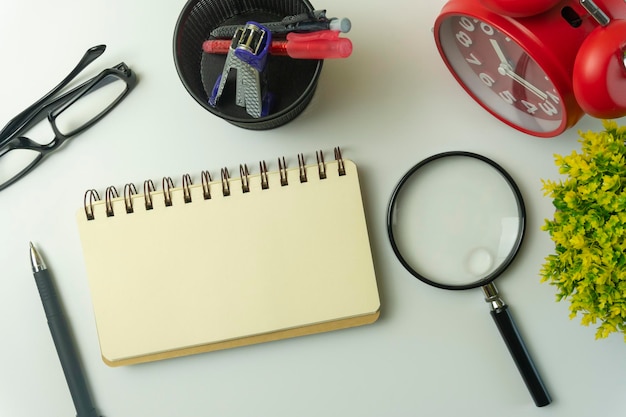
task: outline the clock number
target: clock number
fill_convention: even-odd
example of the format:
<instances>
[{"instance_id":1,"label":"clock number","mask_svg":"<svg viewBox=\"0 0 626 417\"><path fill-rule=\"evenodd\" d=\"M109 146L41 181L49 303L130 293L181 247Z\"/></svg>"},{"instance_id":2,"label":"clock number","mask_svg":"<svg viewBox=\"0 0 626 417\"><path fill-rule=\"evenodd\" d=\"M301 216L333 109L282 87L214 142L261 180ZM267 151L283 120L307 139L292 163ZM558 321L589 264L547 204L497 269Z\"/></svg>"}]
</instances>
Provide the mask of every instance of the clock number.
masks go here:
<instances>
[{"instance_id":1,"label":"clock number","mask_svg":"<svg viewBox=\"0 0 626 417\"><path fill-rule=\"evenodd\" d=\"M459 21L459 25L465 30L469 32L473 32L475 30L475 26L473 22L469 19L466 17L462 17ZM480 27L483 32L487 35L489 36L493 36L495 32L493 28L489 25L483 22L481 22Z\"/></svg>"},{"instance_id":2,"label":"clock number","mask_svg":"<svg viewBox=\"0 0 626 417\"><path fill-rule=\"evenodd\" d=\"M483 22L482 24L481 22L481 28L484 33L489 36L493 36L495 32L493 28L487 24Z\"/></svg>"},{"instance_id":3,"label":"clock number","mask_svg":"<svg viewBox=\"0 0 626 417\"><path fill-rule=\"evenodd\" d=\"M559 97L549 91L546 91L546 93L552 100L554 102L559 105L560 101Z\"/></svg>"},{"instance_id":4,"label":"clock number","mask_svg":"<svg viewBox=\"0 0 626 417\"><path fill-rule=\"evenodd\" d=\"M558 114L559 110L549 101L545 101L536 105L525 100L522 100L523 105L526 107L528 113L534 115L540 109L548 116L552 116Z\"/></svg>"},{"instance_id":5,"label":"clock number","mask_svg":"<svg viewBox=\"0 0 626 417\"><path fill-rule=\"evenodd\" d=\"M528 113L533 115L538 111L538 107L532 103L529 102L525 100L521 100L522 104L526 107Z\"/></svg>"},{"instance_id":6,"label":"clock number","mask_svg":"<svg viewBox=\"0 0 626 417\"><path fill-rule=\"evenodd\" d=\"M472 39L465 32L461 31L459 31L456 36L457 39L460 44L465 47L468 47L472 45Z\"/></svg>"},{"instance_id":7,"label":"clock number","mask_svg":"<svg viewBox=\"0 0 626 417\"><path fill-rule=\"evenodd\" d=\"M512 104L517 101L513 94L508 90L507 90L499 93L499 95L506 103L511 104Z\"/></svg>"},{"instance_id":8,"label":"clock number","mask_svg":"<svg viewBox=\"0 0 626 417\"><path fill-rule=\"evenodd\" d=\"M491 87L495 82L495 80L489 75L485 73L481 73L479 76L479 77L483 83L489 87Z\"/></svg>"},{"instance_id":9,"label":"clock number","mask_svg":"<svg viewBox=\"0 0 626 417\"><path fill-rule=\"evenodd\" d=\"M539 104L539 106L548 116L554 115L558 113L558 109L550 102L549 101L545 101L545 102Z\"/></svg>"},{"instance_id":10,"label":"clock number","mask_svg":"<svg viewBox=\"0 0 626 417\"><path fill-rule=\"evenodd\" d=\"M466 61L470 63L481 67L482 63L473 53L471 53L469 58L466 58Z\"/></svg>"},{"instance_id":11,"label":"clock number","mask_svg":"<svg viewBox=\"0 0 626 417\"><path fill-rule=\"evenodd\" d=\"M473 32L475 29L475 27L471 20L466 17L462 17L459 22L460 26L464 29L470 32Z\"/></svg>"}]
</instances>

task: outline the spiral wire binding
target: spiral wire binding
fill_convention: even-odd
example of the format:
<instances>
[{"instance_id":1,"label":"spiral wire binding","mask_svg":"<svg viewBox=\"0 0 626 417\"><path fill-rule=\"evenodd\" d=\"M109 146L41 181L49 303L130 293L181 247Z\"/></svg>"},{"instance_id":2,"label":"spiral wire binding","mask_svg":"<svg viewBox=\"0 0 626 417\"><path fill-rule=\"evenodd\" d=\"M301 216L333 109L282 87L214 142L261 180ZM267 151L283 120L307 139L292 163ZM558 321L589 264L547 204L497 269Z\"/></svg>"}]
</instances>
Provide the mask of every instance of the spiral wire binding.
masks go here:
<instances>
[{"instance_id":1,"label":"spiral wire binding","mask_svg":"<svg viewBox=\"0 0 626 417\"><path fill-rule=\"evenodd\" d=\"M342 176L346 175L345 166L341 153L340 147L336 147L334 150L335 159L338 161L338 171L340 176Z\"/></svg>"},{"instance_id":2,"label":"spiral wire binding","mask_svg":"<svg viewBox=\"0 0 626 417\"><path fill-rule=\"evenodd\" d=\"M99 201L100 197L98 193L95 189L90 189L85 192L84 199L84 204L85 212L87 220L93 220L94 218L93 205L95 201Z\"/></svg>"},{"instance_id":3,"label":"spiral wire binding","mask_svg":"<svg viewBox=\"0 0 626 417\"><path fill-rule=\"evenodd\" d=\"M107 217L111 217L115 215L114 214L112 199L119 197L119 195L117 190L114 186L110 186L106 188L105 193L105 201L106 213Z\"/></svg>"},{"instance_id":4,"label":"spiral wire binding","mask_svg":"<svg viewBox=\"0 0 626 417\"><path fill-rule=\"evenodd\" d=\"M173 180L169 177L164 177L162 183L163 190L165 203L165 206L168 207L172 206L172 188L174 188Z\"/></svg>"},{"instance_id":5,"label":"spiral wire binding","mask_svg":"<svg viewBox=\"0 0 626 417\"><path fill-rule=\"evenodd\" d=\"M229 172L227 168L222 168L221 171L221 179L223 196L230 196L230 186L229 181L230 177Z\"/></svg>"},{"instance_id":6,"label":"spiral wire binding","mask_svg":"<svg viewBox=\"0 0 626 417\"><path fill-rule=\"evenodd\" d=\"M249 173L248 168L246 164L242 164L244 165L240 165L240 174L242 186L242 193L246 193L250 191L249 182Z\"/></svg>"},{"instance_id":7,"label":"spiral wire binding","mask_svg":"<svg viewBox=\"0 0 626 417\"><path fill-rule=\"evenodd\" d=\"M94 203L100 200L100 196L95 189L88 189L84 195L84 209L87 220L95 220ZM108 186L105 191L105 210L107 218L115 215L113 200L120 197L117 190L114 186ZM143 185L145 209L150 210L154 209L153 193L157 192L154 182L150 179L144 181ZM127 213L134 213L133 196L138 194L135 184L129 183L124 186L123 197ZM162 182L164 203L167 208L173 205L172 193L175 186L171 177L163 177ZM210 185L213 181L211 174L204 169L201 173L201 183L203 196L206 201L212 198ZM242 193L250 193L250 174L247 164L240 164L240 177ZM182 190L185 203L192 203L191 187L193 183L190 174L183 174L182 179ZM259 162L261 190L270 189L269 174L266 162L262 160ZM322 151L316 151L317 168L319 179L323 180L327 178L327 165ZM225 166L221 171L221 179L222 195L226 197L231 195L230 182L231 177L228 170ZM278 162L278 170L281 186L288 186L288 168L284 157L279 157ZM301 183L308 183L308 175L304 156L301 152L297 155L298 163L298 175ZM333 152L337 163L338 176L346 175L345 165L340 148L336 147Z\"/></svg>"},{"instance_id":8,"label":"spiral wire binding","mask_svg":"<svg viewBox=\"0 0 626 417\"><path fill-rule=\"evenodd\" d=\"M307 179L307 174L304 156L301 152L298 156L299 174L301 184L302 183L307 182L308 178Z\"/></svg>"},{"instance_id":9,"label":"spiral wire binding","mask_svg":"<svg viewBox=\"0 0 626 417\"><path fill-rule=\"evenodd\" d=\"M152 192L156 192L156 189L152 180L147 180L145 181L144 182L144 194L145 206L146 210L152 210L153 208Z\"/></svg>"},{"instance_id":10,"label":"spiral wire binding","mask_svg":"<svg viewBox=\"0 0 626 417\"><path fill-rule=\"evenodd\" d=\"M317 151L316 154L318 169L318 171L320 179L325 179L327 178L326 169L323 152L321 151Z\"/></svg>"},{"instance_id":11,"label":"spiral wire binding","mask_svg":"<svg viewBox=\"0 0 626 417\"><path fill-rule=\"evenodd\" d=\"M201 177L203 193L203 196L205 200L211 199L210 187L209 185L212 180L211 174L208 171L204 170L201 173Z\"/></svg>"},{"instance_id":12,"label":"spiral wire binding","mask_svg":"<svg viewBox=\"0 0 626 417\"><path fill-rule=\"evenodd\" d=\"M134 184L130 183L125 185L124 190L124 196L126 211L128 213L133 213L134 211L133 203L132 198L133 195L137 194L137 190Z\"/></svg>"},{"instance_id":13,"label":"spiral wire binding","mask_svg":"<svg viewBox=\"0 0 626 417\"><path fill-rule=\"evenodd\" d=\"M188 174L184 174L183 177L183 188L184 202L187 203L191 203L192 201L190 187L193 183L192 182L191 176Z\"/></svg>"},{"instance_id":14,"label":"spiral wire binding","mask_svg":"<svg viewBox=\"0 0 626 417\"><path fill-rule=\"evenodd\" d=\"M261 189L264 190L269 189L269 179L267 166L265 161L260 161L259 166L260 164Z\"/></svg>"},{"instance_id":15,"label":"spiral wire binding","mask_svg":"<svg viewBox=\"0 0 626 417\"><path fill-rule=\"evenodd\" d=\"M288 184L287 171L287 166L285 162L285 158L283 156L281 161L281 158L278 158L278 163L280 176L280 180L281 186L287 186Z\"/></svg>"}]
</instances>

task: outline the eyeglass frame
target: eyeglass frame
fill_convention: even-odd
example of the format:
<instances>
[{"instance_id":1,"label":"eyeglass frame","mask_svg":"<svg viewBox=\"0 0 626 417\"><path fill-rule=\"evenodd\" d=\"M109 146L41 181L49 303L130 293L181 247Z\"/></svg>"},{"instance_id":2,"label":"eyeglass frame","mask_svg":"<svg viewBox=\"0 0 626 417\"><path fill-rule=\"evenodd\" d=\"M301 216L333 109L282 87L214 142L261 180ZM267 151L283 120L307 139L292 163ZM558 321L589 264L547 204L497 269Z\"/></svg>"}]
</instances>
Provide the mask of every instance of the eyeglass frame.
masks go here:
<instances>
[{"instance_id":1,"label":"eyeglass frame","mask_svg":"<svg viewBox=\"0 0 626 417\"><path fill-rule=\"evenodd\" d=\"M105 44L89 48L74 69L55 87L48 93L9 121L0 132L0 158L13 150L24 149L38 152L38 156L20 171L3 183L0 183L0 190L3 190L25 176L43 161L48 155L56 150L68 139L79 134L90 127L107 114L122 101L135 86L137 82L136 74L123 62L115 66L103 70L99 74L57 97L53 97L65 87L85 68L103 53L106 48ZM86 95L102 86L99 82L111 75L115 75L126 84L124 91L104 109L81 126L66 133L60 132L55 119L73 104ZM55 137L45 144L38 143L22 135L42 120L47 117Z\"/></svg>"}]
</instances>

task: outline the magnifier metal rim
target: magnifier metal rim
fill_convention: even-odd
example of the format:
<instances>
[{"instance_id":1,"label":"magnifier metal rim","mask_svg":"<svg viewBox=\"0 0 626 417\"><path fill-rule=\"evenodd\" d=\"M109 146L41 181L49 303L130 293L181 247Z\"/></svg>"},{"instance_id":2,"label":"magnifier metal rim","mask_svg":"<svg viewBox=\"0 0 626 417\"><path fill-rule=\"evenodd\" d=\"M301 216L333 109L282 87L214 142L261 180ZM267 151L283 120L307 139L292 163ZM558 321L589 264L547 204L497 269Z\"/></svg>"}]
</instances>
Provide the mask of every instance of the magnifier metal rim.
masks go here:
<instances>
[{"instance_id":1,"label":"magnifier metal rim","mask_svg":"<svg viewBox=\"0 0 626 417\"><path fill-rule=\"evenodd\" d=\"M432 286L444 289L453 290L459 290L470 289L480 287L490 283L502 273L510 264L518 253L524 236L526 220L526 213L522 195L517 185L511 176L498 164L492 160L482 155L465 151L450 151L433 155L425 159L414 166L403 176L396 186L391 196L387 213L387 227L388 235L391 245L396 256L403 266L413 275L420 280ZM394 210L398 197L403 187L412 176L421 168L431 162L450 156L461 156L474 158L486 163L500 173L509 185L515 197L519 215L519 223L517 237L511 250L506 258L492 273L481 279L472 283L460 285L444 284L430 279L422 275L409 265L400 252L394 237L392 219Z\"/></svg>"}]
</instances>

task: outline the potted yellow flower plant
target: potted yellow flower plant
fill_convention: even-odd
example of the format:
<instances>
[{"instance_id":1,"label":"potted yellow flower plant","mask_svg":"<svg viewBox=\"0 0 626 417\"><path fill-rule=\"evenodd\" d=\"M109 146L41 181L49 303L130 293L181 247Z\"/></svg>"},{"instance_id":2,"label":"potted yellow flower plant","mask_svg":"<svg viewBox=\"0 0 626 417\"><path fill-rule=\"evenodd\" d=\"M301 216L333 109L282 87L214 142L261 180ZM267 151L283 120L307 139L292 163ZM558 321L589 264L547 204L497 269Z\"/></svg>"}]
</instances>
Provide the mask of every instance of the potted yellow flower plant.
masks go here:
<instances>
[{"instance_id":1,"label":"potted yellow flower plant","mask_svg":"<svg viewBox=\"0 0 626 417\"><path fill-rule=\"evenodd\" d=\"M605 338L613 332L623 333L626 341L626 163L626 127L619 126L613 121L603 121L605 131L580 133L581 152L574 151L568 156L555 155L555 163L565 178L560 181L542 180L545 195L552 198L555 209L554 218L545 220L543 230L548 232L555 245L555 253L548 255L541 270L542 282L547 282L557 288L557 301L570 300L570 318L582 315L581 324L597 326L596 339Z\"/></svg>"}]
</instances>

